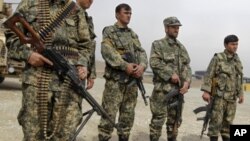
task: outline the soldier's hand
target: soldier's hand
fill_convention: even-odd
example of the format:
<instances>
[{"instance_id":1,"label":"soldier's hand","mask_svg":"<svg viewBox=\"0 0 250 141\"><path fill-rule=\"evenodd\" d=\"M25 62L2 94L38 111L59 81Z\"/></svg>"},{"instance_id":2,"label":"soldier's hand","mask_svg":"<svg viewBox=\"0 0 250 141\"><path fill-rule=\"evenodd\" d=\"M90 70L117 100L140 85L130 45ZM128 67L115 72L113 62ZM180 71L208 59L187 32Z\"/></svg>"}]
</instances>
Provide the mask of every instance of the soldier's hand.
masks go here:
<instances>
[{"instance_id":1,"label":"soldier's hand","mask_svg":"<svg viewBox=\"0 0 250 141\"><path fill-rule=\"evenodd\" d=\"M30 56L28 60L28 63L33 66L36 67L40 67L44 66L45 63L51 65L52 67L53 63L51 61L40 54L36 52L33 52Z\"/></svg>"},{"instance_id":2,"label":"soldier's hand","mask_svg":"<svg viewBox=\"0 0 250 141\"><path fill-rule=\"evenodd\" d=\"M87 68L83 66L77 66L78 74L80 79L83 80L87 77Z\"/></svg>"},{"instance_id":3,"label":"soldier's hand","mask_svg":"<svg viewBox=\"0 0 250 141\"><path fill-rule=\"evenodd\" d=\"M94 84L94 79L88 78L87 81L87 87L86 88L87 90L92 88Z\"/></svg>"},{"instance_id":4,"label":"soldier's hand","mask_svg":"<svg viewBox=\"0 0 250 141\"><path fill-rule=\"evenodd\" d=\"M180 80L179 76L175 73L171 76L171 82L175 84L179 82L180 82Z\"/></svg>"},{"instance_id":5,"label":"soldier's hand","mask_svg":"<svg viewBox=\"0 0 250 141\"><path fill-rule=\"evenodd\" d=\"M126 70L125 70L128 75L130 75L134 73L135 69L134 69L136 66L137 65L133 63L129 63L126 67Z\"/></svg>"},{"instance_id":6,"label":"soldier's hand","mask_svg":"<svg viewBox=\"0 0 250 141\"><path fill-rule=\"evenodd\" d=\"M203 100L208 102L209 103L210 103L211 97L211 96L208 92L204 92L202 96Z\"/></svg>"},{"instance_id":7,"label":"soldier's hand","mask_svg":"<svg viewBox=\"0 0 250 141\"><path fill-rule=\"evenodd\" d=\"M140 65L137 65L134 69L134 71L133 76L137 78L141 77L143 75L144 71L144 67Z\"/></svg>"},{"instance_id":8,"label":"soldier's hand","mask_svg":"<svg viewBox=\"0 0 250 141\"><path fill-rule=\"evenodd\" d=\"M187 93L189 88L189 82L184 82L183 86L180 90L180 93L183 94Z\"/></svg>"},{"instance_id":9,"label":"soldier's hand","mask_svg":"<svg viewBox=\"0 0 250 141\"><path fill-rule=\"evenodd\" d=\"M242 104L244 101L244 96L240 96L238 102L240 104Z\"/></svg>"}]
</instances>

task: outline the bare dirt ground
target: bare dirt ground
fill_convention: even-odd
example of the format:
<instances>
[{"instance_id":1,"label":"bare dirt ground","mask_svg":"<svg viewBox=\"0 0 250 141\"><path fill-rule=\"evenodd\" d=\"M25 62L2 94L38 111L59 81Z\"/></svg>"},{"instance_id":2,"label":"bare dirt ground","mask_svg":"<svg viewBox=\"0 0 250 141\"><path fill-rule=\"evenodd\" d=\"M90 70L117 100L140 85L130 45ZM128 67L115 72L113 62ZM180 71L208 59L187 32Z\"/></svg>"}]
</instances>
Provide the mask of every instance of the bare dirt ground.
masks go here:
<instances>
[{"instance_id":1,"label":"bare dirt ground","mask_svg":"<svg viewBox=\"0 0 250 141\"><path fill-rule=\"evenodd\" d=\"M18 123L16 118L21 105L21 100L22 96L21 91L21 85L18 79L8 78L0 85L0 141L18 141L22 140L23 135L21 127ZM191 88L185 96L185 107L183 113L183 122L179 130L178 141L200 141L199 137L203 123L200 121L196 121L196 118L204 115L205 114L196 115L192 112L194 108L200 106L205 105L201 98L201 92L199 89L200 81L194 80ZM133 128L131 132L130 141L149 141L149 125L151 117L151 114L149 106L145 106L140 94L139 94L137 103L135 120ZM77 141L98 141L97 135L98 135L97 125L99 124L100 117L95 113L77 137ZM250 103L250 93L245 93L245 103L238 106L234 124L250 124L250 115L249 111ZM103 73L102 72L104 65L98 63L97 67L98 77L95 82L94 88L89 91L99 104L101 102L102 94L104 87L105 80L101 77ZM151 82L151 77L147 75L144 79L144 85L148 96L150 96L152 92L153 86L150 82ZM167 137L166 136L166 131L164 126L162 131L162 135L159 141L165 141ZM91 109L88 103L85 100L83 103L84 111ZM117 136L115 130L114 130L111 141L118 141ZM208 138L204 134L202 141L208 141Z\"/></svg>"}]
</instances>

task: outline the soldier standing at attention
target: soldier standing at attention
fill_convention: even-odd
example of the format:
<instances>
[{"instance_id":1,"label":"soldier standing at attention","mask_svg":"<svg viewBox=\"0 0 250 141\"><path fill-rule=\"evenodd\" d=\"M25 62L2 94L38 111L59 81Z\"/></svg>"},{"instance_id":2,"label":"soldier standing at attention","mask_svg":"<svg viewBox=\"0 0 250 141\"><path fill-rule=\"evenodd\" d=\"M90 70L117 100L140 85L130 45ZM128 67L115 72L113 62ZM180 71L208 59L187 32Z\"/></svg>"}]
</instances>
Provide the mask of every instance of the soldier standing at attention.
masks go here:
<instances>
[{"instance_id":1,"label":"soldier standing at attention","mask_svg":"<svg viewBox=\"0 0 250 141\"><path fill-rule=\"evenodd\" d=\"M5 32L7 41L6 45L9 50L9 56L14 59L27 62L22 75L22 105L18 117L18 121L22 128L24 134L23 141L69 141L74 134L78 126L81 122L82 116L82 96L77 94L71 87L71 82L66 78L63 82L58 76L56 72L50 67L54 64L41 54L31 45L23 44L16 35L16 34L9 30ZM15 12L20 13L28 23L37 33L50 21L52 21L62 13L65 9L69 8L71 12L61 20L57 20L56 23L61 22L59 26L47 31L48 33L46 37L43 41L45 48L53 48L56 52L60 54L72 65L76 66L78 70L79 79L84 80L87 75L87 66L92 49L90 45L90 36L88 27L85 16L80 7L76 7L73 11L71 5L75 6L71 0L22 0L19 4ZM19 23L20 28L24 35L28 35L28 31L23 29Z\"/></svg>"},{"instance_id":2,"label":"soldier standing at attention","mask_svg":"<svg viewBox=\"0 0 250 141\"><path fill-rule=\"evenodd\" d=\"M91 89L93 87L94 83L94 79L96 79L96 74L95 57L96 41L95 42L96 34L94 32L94 26L93 21L91 16L88 16L88 12L87 14L86 10L89 9L93 2L93 0L77 0L77 2L83 10L84 10L87 23L88 23L90 35L91 40L91 44L92 52L90 56L90 61L88 63L88 67L87 84L87 89Z\"/></svg>"},{"instance_id":3,"label":"soldier standing at attention","mask_svg":"<svg viewBox=\"0 0 250 141\"><path fill-rule=\"evenodd\" d=\"M138 88L136 83L134 83L135 78L141 78L144 72L147 67L147 57L145 51L141 46L140 42L136 33L130 28L128 26L131 16L131 7L127 4L119 4L115 10L117 22L114 25L105 27L103 30L103 40L101 46L101 53L106 63L104 77L106 81L102 99L102 105L105 110L111 117L111 119L115 121L117 112L119 112L118 124L122 130L123 134L118 131L119 141L128 141L129 139L130 131L133 125L135 114L135 108L137 101L138 92ZM99 131L99 141L108 141L111 137L113 130L112 124L107 120L103 116L98 127ZM135 62L130 62L131 56Z\"/></svg>"},{"instance_id":4,"label":"soldier standing at attention","mask_svg":"<svg viewBox=\"0 0 250 141\"><path fill-rule=\"evenodd\" d=\"M176 108L169 108L167 104L168 99L166 99L166 95L173 89L177 87L179 88L179 93L183 95L188 92L191 80L191 69L189 65L190 59L188 53L183 45L177 39L179 28L181 25L180 21L175 17L168 17L163 21L166 33L166 37L159 40L154 41L152 44L150 60L150 65L154 74L153 79L154 88L150 100L150 106L152 114L152 117L150 125L150 141L158 141L162 131L162 127L165 122L167 116L167 120L166 124L168 141L176 141L178 131L178 127L174 132L174 124L178 125L177 127L181 126L181 121L175 121L176 115Z\"/></svg>"},{"instance_id":5,"label":"soldier standing at attention","mask_svg":"<svg viewBox=\"0 0 250 141\"><path fill-rule=\"evenodd\" d=\"M230 125L233 121L235 116L236 108L236 100L239 99L238 103L243 103L244 99L243 94L242 81L243 83L243 67L239 58L236 52L238 47L238 37L234 35L227 35L224 40L224 45L225 49L224 52L216 53L212 59L207 69L206 75L204 76L204 80L200 90L204 91L202 96L203 100L209 103L213 101L211 112L211 116L209 124L208 133L209 138L210 136L210 141L218 141L218 134L220 133L222 137L223 141L230 141ZM212 90L212 83L215 83L215 90ZM212 91L215 93L211 96ZM214 79L215 82L211 81Z\"/></svg>"}]
</instances>

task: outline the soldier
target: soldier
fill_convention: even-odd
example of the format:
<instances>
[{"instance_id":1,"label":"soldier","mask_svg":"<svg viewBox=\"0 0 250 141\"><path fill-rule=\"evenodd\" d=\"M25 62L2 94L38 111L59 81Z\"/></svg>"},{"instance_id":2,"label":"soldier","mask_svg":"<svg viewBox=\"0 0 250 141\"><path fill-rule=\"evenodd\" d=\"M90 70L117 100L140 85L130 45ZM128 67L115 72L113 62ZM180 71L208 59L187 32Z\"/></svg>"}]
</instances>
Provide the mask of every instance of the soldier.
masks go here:
<instances>
[{"instance_id":1,"label":"soldier","mask_svg":"<svg viewBox=\"0 0 250 141\"><path fill-rule=\"evenodd\" d=\"M179 93L183 95L187 92L190 85L191 79L191 69L189 65L190 59L188 53L183 45L177 39L179 28L181 25L180 21L175 17L169 17L163 20L166 34L166 37L159 40L154 41L152 44L150 60L150 65L154 74L153 78L154 88L150 100L150 106L152 114L152 117L150 125L150 141L158 141L161 134L162 127L165 122L166 117L168 117L166 124L168 141L176 141L177 133L178 129L174 131L174 125L176 122L179 128L181 121L175 121L176 116L176 112L175 108L169 108L167 104L168 99L166 99L166 95L173 89L178 86L179 90Z\"/></svg>"},{"instance_id":2,"label":"soldier","mask_svg":"<svg viewBox=\"0 0 250 141\"><path fill-rule=\"evenodd\" d=\"M117 113L119 109L119 116L118 123L122 130L122 133L118 131L119 141L128 141L129 139L130 131L133 125L135 114L135 107L137 102L138 90L136 83L134 83L134 78L140 78L143 74L147 66L147 57L145 51L141 46L140 42L136 33L130 28L128 26L131 16L131 7L127 4L122 3L118 5L115 10L117 22L114 25L105 27L103 30L103 40L101 46L101 53L106 63L104 77L106 81L102 99L102 105L103 107L111 117L111 119L115 121ZM99 141L108 141L111 137L113 130L111 123L102 116L100 123L98 127L99 131ZM135 62L127 61L135 57Z\"/></svg>"},{"instance_id":3,"label":"soldier","mask_svg":"<svg viewBox=\"0 0 250 141\"><path fill-rule=\"evenodd\" d=\"M223 141L230 141L230 125L233 121L235 116L236 108L236 101L238 97L239 103L243 103L244 100L242 86L243 78L243 74L242 72L243 68L240 60L236 52L238 47L238 37L235 35L227 35L224 40L224 45L225 49L224 52L216 53L213 57L207 69L206 75L204 76L204 80L200 90L204 91L202 96L203 100L208 102L208 103L213 101L211 112L211 116L209 124L208 133L209 138L210 136L210 141L218 141L218 134L220 133L222 137ZM212 80L215 79L215 90L212 90L211 91L212 85ZM213 91L214 93L212 96L211 93Z\"/></svg>"},{"instance_id":4,"label":"soldier","mask_svg":"<svg viewBox=\"0 0 250 141\"><path fill-rule=\"evenodd\" d=\"M91 89L93 87L94 83L94 79L96 79L96 73L95 60L95 56L96 40L95 42L96 34L94 32L94 26L93 21L91 16L88 16L88 12L87 14L86 10L89 9L93 2L93 0L77 0L77 2L81 7L84 10L86 18L87 23L88 23L90 35L91 40L92 52L90 57L90 61L88 63L88 67L87 84L87 89Z\"/></svg>"},{"instance_id":5,"label":"soldier","mask_svg":"<svg viewBox=\"0 0 250 141\"><path fill-rule=\"evenodd\" d=\"M78 95L71 87L71 82L66 78L63 82L58 76L56 72L50 67L53 63L36 50L32 45L31 47L21 42L14 33L10 31L6 31L7 46L9 50L9 56L14 59L26 62L26 66L22 75L22 90L23 94L22 101L22 105L18 117L18 122L22 127L24 135L23 140L26 141L42 141L46 140L51 141L67 141L71 139L75 132L77 127L81 122L82 116L82 96ZM70 5L75 3L70 0L55 0L51 1L45 0L22 0L17 7L16 12L20 13L32 28L38 33L48 22L53 20L60 16L65 17L54 22L59 25L48 31L47 35L43 42L46 48L52 48L62 55L71 64L77 67L78 71L79 79L85 79L87 75L87 66L92 49L90 45L90 36L88 26L83 11L78 7L71 9ZM70 10L71 10L68 16L62 15L69 6ZM24 35L28 35L27 30L24 30L20 24L20 31L23 31Z\"/></svg>"}]
</instances>

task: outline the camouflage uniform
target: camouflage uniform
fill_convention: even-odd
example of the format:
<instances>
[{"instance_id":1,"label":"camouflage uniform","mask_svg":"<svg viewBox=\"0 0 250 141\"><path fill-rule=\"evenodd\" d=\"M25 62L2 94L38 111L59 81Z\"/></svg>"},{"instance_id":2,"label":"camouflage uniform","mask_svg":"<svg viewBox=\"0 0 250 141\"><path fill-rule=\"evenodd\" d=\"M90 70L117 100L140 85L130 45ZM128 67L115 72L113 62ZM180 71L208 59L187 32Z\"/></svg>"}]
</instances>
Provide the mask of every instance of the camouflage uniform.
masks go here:
<instances>
[{"instance_id":1,"label":"camouflage uniform","mask_svg":"<svg viewBox=\"0 0 250 141\"><path fill-rule=\"evenodd\" d=\"M229 138L230 132L229 128L232 123L235 116L236 108L236 101L237 97L243 96L242 83L242 70L243 68L240 60L237 54L231 56L226 50L223 52L215 54L210 63L207 70L207 73L204 78L204 82L201 87L201 90L206 92L211 93L212 81L213 78L217 78L215 91L212 108L212 116L209 123L208 136L218 136L219 132L223 136Z\"/></svg>"},{"instance_id":2,"label":"camouflage uniform","mask_svg":"<svg viewBox=\"0 0 250 141\"><path fill-rule=\"evenodd\" d=\"M85 10L85 15L87 23L88 23L90 35L91 41L91 45L92 51L90 57L90 61L88 63L88 74L87 78L90 79L96 79L96 73L95 58L96 40L95 42L96 34L94 32L94 26L93 21L91 16L88 16L88 14Z\"/></svg>"},{"instance_id":3,"label":"camouflage uniform","mask_svg":"<svg viewBox=\"0 0 250 141\"><path fill-rule=\"evenodd\" d=\"M152 44L150 60L150 65L153 71L154 76L153 77L154 88L152 94L150 98L150 106L152 114L152 117L150 125L150 135L151 141L158 141L161 134L162 127L165 122L167 116L166 128L167 126L167 134L168 138L174 138L174 135L172 133L175 120L176 110L173 108L168 108L167 103L166 95L170 92L170 90L177 86L171 82L171 77L174 73L178 74L182 81L186 81L190 83L191 79L191 69L189 65L190 59L188 53L183 45L179 41L169 38L167 34L166 37L159 40L154 41ZM179 122L180 127L181 122Z\"/></svg>"},{"instance_id":4,"label":"camouflage uniform","mask_svg":"<svg viewBox=\"0 0 250 141\"><path fill-rule=\"evenodd\" d=\"M22 61L26 61L26 67L22 75L22 89L23 95L22 102L22 106L18 116L19 123L22 127L24 135L23 141L45 141L43 130L40 125L41 121L40 114L38 110L39 109L38 91L38 87L39 75L41 71L50 69L45 67L34 67L29 65L27 61L32 52L32 48L26 45L21 43L13 32L6 31L7 44L6 44L9 49L9 54L11 58ZM67 141L71 138L81 121L82 115L82 109L81 105L82 101L82 97L74 92L72 88L69 85L66 89L62 84L55 72L56 71L50 70L47 77L48 87L48 125L47 129L49 136L56 125L55 125L57 117L59 116L59 124L54 136L49 140L54 141ZM87 66L91 50L90 43L90 38L88 26L83 12L78 9L75 12L71 14L63 20L62 25L57 28L52 34L52 44L54 48L64 52L64 57L73 65L80 65ZM37 31L40 29L39 24L37 19L39 11L38 8L39 0L22 0L15 11L22 14L28 23ZM49 11L53 18L56 14L65 4L65 0L56 0L51 2L50 0ZM60 100L63 92L65 94L64 101ZM61 113L57 108L62 106ZM70 56L71 53L74 56Z\"/></svg>"},{"instance_id":5,"label":"camouflage uniform","mask_svg":"<svg viewBox=\"0 0 250 141\"><path fill-rule=\"evenodd\" d=\"M101 52L103 57L106 62L106 66L104 76L106 80L105 87L103 94L102 104L103 108L107 111L108 115L110 115L111 119L115 121L117 113L119 109L119 116L118 123L123 131L124 134L127 138L133 125L135 113L135 108L137 101L138 92L138 88L136 84L129 85L131 78L125 72L126 67L128 63L123 58L124 54L132 51L133 55L137 54L137 63L141 65L145 68L147 67L147 57L144 49L142 48L137 35L129 28L120 28L117 23L112 26L105 27L103 31L103 39L101 48ZM113 128L111 123L102 116L99 126L99 137L107 139L111 138L111 133L113 132ZM122 135L119 131L117 135Z\"/></svg>"}]
</instances>

